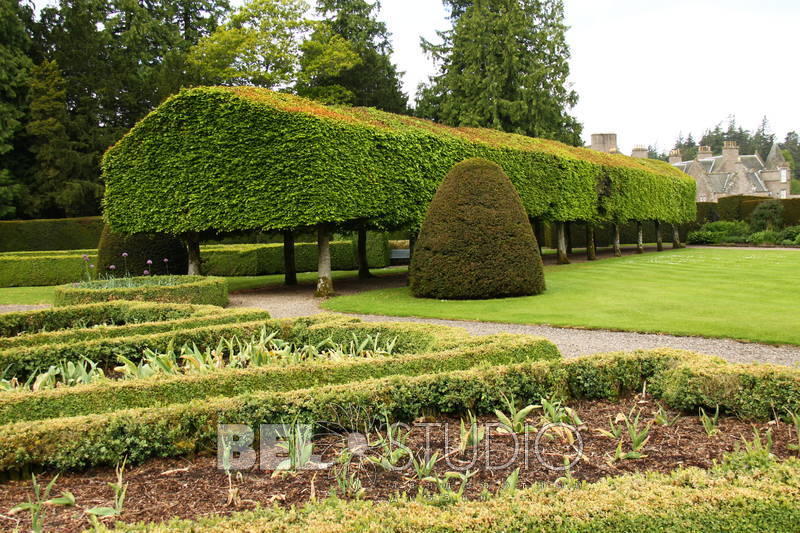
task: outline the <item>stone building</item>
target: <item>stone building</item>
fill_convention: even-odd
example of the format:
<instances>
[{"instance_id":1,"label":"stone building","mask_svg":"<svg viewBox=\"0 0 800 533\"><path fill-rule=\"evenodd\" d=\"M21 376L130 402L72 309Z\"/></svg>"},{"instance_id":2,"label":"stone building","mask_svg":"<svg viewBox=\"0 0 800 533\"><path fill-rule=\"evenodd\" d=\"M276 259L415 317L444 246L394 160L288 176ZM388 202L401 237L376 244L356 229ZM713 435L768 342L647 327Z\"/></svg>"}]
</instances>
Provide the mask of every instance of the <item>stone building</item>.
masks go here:
<instances>
[{"instance_id":1,"label":"stone building","mask_svg":"<svg viewBox=\"0 0 800 533\"><path fill-rule=\"evenodd\" d=\"M670 154L669 163L693 177L697 183L697 202L717 202L720 197L737 195L766 196L776 198L789 198L791 183L789 166L777 144L773 145L766 162L762 161L759 155L740 155L737 142L727 140L724 144L722 155L714 156L709 146L700 146L696 160L682 161L680 150L673 150Z\"/></svg>"}]
</instances>

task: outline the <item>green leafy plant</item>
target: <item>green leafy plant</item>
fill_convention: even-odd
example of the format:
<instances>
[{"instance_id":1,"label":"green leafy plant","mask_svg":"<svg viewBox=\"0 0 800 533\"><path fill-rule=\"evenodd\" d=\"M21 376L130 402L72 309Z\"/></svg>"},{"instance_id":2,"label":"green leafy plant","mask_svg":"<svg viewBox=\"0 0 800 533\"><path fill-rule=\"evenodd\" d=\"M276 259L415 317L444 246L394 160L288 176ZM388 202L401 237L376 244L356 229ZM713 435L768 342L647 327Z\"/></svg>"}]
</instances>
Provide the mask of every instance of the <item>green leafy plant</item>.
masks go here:
<instances>
[{"instance_id":1,"label":"green leafy plant","mask_svg":"<svg viewBox=\"0 0 800 533\"><path fill-rule=\"evenodd\" d=\"M47 506L75 506L75 497L71 492L67 491L63 492L62 495L56 498L49 498L51 491L59 476L57 474L42 490L35 475L32 475L33 498L27 502L16 505L9 511L9 515L14 515L23 512L28 512L31 516L31 528L34 533L39 533L43 531Z\"/></svg>"},{"instance_id":2,"label":"green leafy plant","mask_svg":"<svg viewBox=\"0 0 800 533\"><path fill-rule=\"evenodd\" d=\"M356 472L351 472L352 458L352 452L346 448L341 453L337 459L337 465L334 469L334 474L336 481L339 494L347 498L359 499L364 495L365 491L361 481L358 477Z\"/></svg>"},{"instance_id":3,"label":"green leafy plant","mask_svg":"<svg viewBox=\"0 0 800 533\"><path fill-rule=\"evenodd\" d=\"M573 488L577 487L581 482L575 478L572 473L572 466L570 458L566 455L563 459L564 475L558 478L555 483L563 488Z\"/></svg>"},{"instance_id":4,"label":"green leafy plant","mask_svg":"<svg viewBox=\"0 0 800 533\"><path fill-rule=\"evenodd\" d=\"M718 424L719 426L719 405L716 408L715 414L712 416L707 415L706 411L702 408L699 409L699 414L701 423L706 433L710 437L715 436L719 431Z\"/></svg>"},{"instance_id":5,"label":"green leafy plant","mask_svg":"<svg viewBox=\"0 0 800 533\"><path fill-rule=\"evenodd\" d=\"M584 424L576 412L572 409L563 405L561 401L550 398L542 398L541 402L541 406L543 410L542 421L547 424L568 424L577 427Z\"/></svg>"},{"instance_id":6,"label":"green leafy plant","mask_svg":"<svg viewBox=\"0 0 800 533\"><path fill-rule=\"evenodd\" d=\"M281 461L276 468L276 471L295 471L303 467L309 463L313 452L312 433L310 425L301 425L295 420L289 427L285 439L276 444L285 450L288 456L285 460Z\"/></svg>"},{"instance_id":7,"label":"green leafy plant","mask_svg":"<svg viewBox=\"0 0 800 533\"><path fill-rule=\"evenodd\" d=\"M664 407L664 406L659 404L658 409L654 414L654 422L659 425L666 427L670 427L675 425L681 417L679 413L672 417Z\"/></svg>"},{"instance_id":8,"label":"green leafy plant","mask_svg":"<svg viewBox=\"0 0 800 533\"><path fill-rule=\"evenodd\" d=\"M106 517L121 516L123 509L127 492L128 484L124 482L125 460L121 464L117 465L115 470L116 474L116 482L108 484L113 491L114 495L114 502L112 507L95 507L87 510L86 513L93 516L102 518Z\"/></svg>"},{"instance_id":9,"label":"green leafy plant","mask_svg":"<svg viewBox=\"0 0 800 533\"><path fill-rule=\"evenodd\" d=\"M233 486L232 465L232 446L231 437L228 435L222 434L222 466L227 476L228 482L228 486L227 505L238 506L241 502L239 488ZM241 473L237 473L240 480L241 478Z\"/></svg>"},{"instance_id":10,"label":"green leafy plant","mask_svg":"<svg viewBox=\"0 0 800 533\"><path fill-rule=\"evenodd\" d=\"M614 419L609 418L610 430L597 430L602 435L615 440L621 439L625 428L623 422L627 420L627 417L622 413L618 413Z\"/></svg>"},{"instance_id":11,"label":"green leafy plant","mask_svg":"<svg viewBox=\"0 0 800 533\"><path fill-rule=\"evenodd\" d=\"M531 405L518 409L513 397L513 395L510 399L503 394L502 398L505 405L507 414L500 410L495 410L495 414L498 418L502 425L498 430L499 433L516 434L523 434L529 431L530 429L526 422L529 415L534 409L541 408L539 405Z\"/></svg>"},{"instance_id":12,"label":"green leafy plant","mask_svg":"<svg viewBox=\"0 0 800 533\"><path fill-rule=\"evenodd\" d=\"M482 442L485 436L485 428L479 425L475 416L471 411L467 411L468 420L466 424L463 417L460 422L460 437L458 449L463 453L469 448L476 446Z\"/></svg>"},{"instance_id":13,"label":"green leafy plant","mask_svg":"<svg viewBox=\"0 0 800 533\"><path fill-rule=\"evenodd\" d=\"M437 487L440 496L445 498L450 501L458 501L462 498L470 479L475 476L478 472L471 472L468 470L465 472L446 472L443 477L435 476L426 477L423 481L432 483ZM454 483L458 483L458 488L454 488Z\"/></svg>"},{"instance_id":14,"label":"green leafy plant","mask_svg":"<svg viewBox=\"0 0 800 533\"><path fill-rule=\"evenodd\" d=\"M651 427L651 423L646 424L643 426L640 420L641 414L641 410L639 410L634 417L633 414L633 410L625 419L625 424L631 443L631 452L639 452L646 444L650 438L649 434Z\"/></svg>"},{"instance_id":15,"label":"green leafy plant","mask_svg":"<svg viewBox=\"0 0 800 533\"><path fill-rule=\"evenodd\" d=\"M423 479L431 475L439 458L439 452L437 451L427 458L421 457L418 458L415 453L411 453L412 467L418 479Z\"/></svg>"},{"instance_id":16,"label":"green leafy plant","mask_svg":"<svg viewBox=\"0 0 800 533\"><path fill-rule=\"evenodd\" d=\"M617 444L617 445L613 454L609 455L609 462L613 463L616 462L626 460L635 460L640 459L646 456L640 452L632 451L627 452L623 450L623 443L621 439Z\"/></svg>"},{"instance_id":17,"label":"green leafy plant","mask_svg":"<svg viewBox=\"0 0 800 533\"><path fill-rule=\"evenodd\" d=\"M391 424L389 420L388 415L384 415L385 423L385 435L379 435L377 440L369 446L376 448L379 452L377 456L368 456L367 461L378 466L388 471L398 468L400 460L412 453L406 445L409 433L403 430L399 424Z\"/></svg>"},{"instance_id":18,"label":"green leafy plant","mask_svg":"<svg viewBox=\"0 0 800 533\"><path fill-rule=\"evenodd\" d=\"M516 492L518 488L520 471L520 467L518 467L508 475L500 490L500 494L512 494Z\"/></svg>"},{"instance_id":19,"label":"green leafy plant","mask_svg":"<svg viewBox=\"0 0 800 533\"><path fill-rule=\"evenodd\" d=\"M749 471L767 468L775 463L776 457L772 452L773 444L772 430L767 430L763 438L760 431L754 427L753 430L753 439L749 442L743 435L740 443L737 441L734 452L728 453L723 456L722 469L732 471Z\"/></svg>"},{"instance_id":20,"label":"green leafy plant","mask_svg":"<svg viewBox=\"0 0 800 533\"><path fill-rule=\"evenodd\" d=\"M787 444L787 448L794 451L800 451L800 414L787 410L787 412L790 422L794 427L795 437L796 435L797 444L791 443Z\"/></svg>"}]
</instances>

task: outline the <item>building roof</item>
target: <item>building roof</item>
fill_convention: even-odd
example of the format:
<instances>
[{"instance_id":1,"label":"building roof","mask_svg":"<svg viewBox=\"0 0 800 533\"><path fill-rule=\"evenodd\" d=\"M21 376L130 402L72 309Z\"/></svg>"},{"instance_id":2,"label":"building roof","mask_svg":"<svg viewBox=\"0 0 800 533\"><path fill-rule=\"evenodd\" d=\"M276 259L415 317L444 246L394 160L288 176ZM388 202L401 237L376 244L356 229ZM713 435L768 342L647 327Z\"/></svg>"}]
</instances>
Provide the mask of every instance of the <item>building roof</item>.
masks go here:
<instances>
[{"instance_id":1,"label":"building roof","mask_svg":"<svg viewBox=\"0 0 800 533\"><path fill-rule=\"evenodd\" d=\"M722 194L727 193L732 182L733 173L722 172L718 173L708 173L707 178L708 184L711 191L717 194Z\"/></svg>"},{"instance_id":2,"label":"building roof","mask_svg":"<svg viewBox=\"0 0 800 533\"><path fill-rule=\"evenodd\" d=\"M757 171L764 170L765 166L758 155L743 155L739 157L741 162L749 171Z\"/></svg>"},{"instance_id":3,"label":"building roof","mask_svg":"<svg viewBox=\"0 0 800 533\"><path fill-rule=\"evenodd\" d=\"M771 149L767 158L766 165L767 169L771 170L775 170L779 168L785 166L789 166L778 144L779 143L774 143Z\"/></svg>"}]
</instances>

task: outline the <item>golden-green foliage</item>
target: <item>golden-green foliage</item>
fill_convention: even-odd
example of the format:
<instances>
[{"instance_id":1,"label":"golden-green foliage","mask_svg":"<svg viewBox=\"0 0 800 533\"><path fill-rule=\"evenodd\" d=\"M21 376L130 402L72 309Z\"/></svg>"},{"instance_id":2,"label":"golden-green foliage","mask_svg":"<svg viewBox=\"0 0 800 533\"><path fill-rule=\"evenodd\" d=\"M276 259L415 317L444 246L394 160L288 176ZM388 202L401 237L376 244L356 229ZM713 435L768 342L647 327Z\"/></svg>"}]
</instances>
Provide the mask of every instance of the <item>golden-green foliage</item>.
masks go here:
<instances>
[{"instance_id":1,"label":"golden-green foliage","mask_svg":"<svg viewBox=\"0 0 800 533\"><path fill-rule=\"evenodd\" d=\"M224 307L228 302L228 294L227 283L224 278L196 276L148 276L144 277L127 278L118 282L118 286L113 286L113 280L98 280L77 285L73 284L65 285L55 288L54 306L73 305L118 300L214 305Z\"/></svg>"}]
</instances>

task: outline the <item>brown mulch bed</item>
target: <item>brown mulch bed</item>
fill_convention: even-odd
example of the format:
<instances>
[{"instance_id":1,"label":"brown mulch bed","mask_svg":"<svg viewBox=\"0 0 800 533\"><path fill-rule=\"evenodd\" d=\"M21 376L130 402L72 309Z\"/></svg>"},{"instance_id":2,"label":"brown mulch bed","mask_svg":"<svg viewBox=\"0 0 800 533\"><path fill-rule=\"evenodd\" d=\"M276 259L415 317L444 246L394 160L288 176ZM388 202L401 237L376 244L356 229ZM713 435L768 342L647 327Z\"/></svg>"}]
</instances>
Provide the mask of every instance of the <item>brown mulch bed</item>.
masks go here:
<instances>
[{"instance_id":1,"label":"brown mulch bed","mask_svg":"<svg viewBox=\"0 0 800 533\"><path fill-rule=\"evenodd\" d=\"M176 517L191 518L228 513L276 503L282 506L301 504L311 498L323 498L337 486L333 468L280 475L254 469L232 478L242 500L236 505L228 505L228 476L216 466L216 457L199 456L192 459L158 459L126 470L125 481L129 484L122 519L127 522L157 522ZM569 472L575 479L593 482L603 478L644 471L667 472L683 466L710 467L745 438L752 441L754 427L764 435L770 429L774 443L773 453L780 459L798 455L786 447L796 439L789 425L775 422L755 424L721 416L718 435L709 438L696 416L683 416L672 427L653 425L644 452L647 456L638 460L610 461L618 442L597 432L601 429L609 430L609 421L619 414L641 409L643 422L651 422L658 403L637 397L618 402L579 402L572 405L582 420L583 456ZM427 438L432 450L444 455L445 427L450 440L446 458L438 462L435 471L440 476L449 471L470 469L478 472L470 481L465 494L466 498L477 498L486 492L495 493L514 469L520 467L519 488L539 482L556 483L565 473L545 468L536 457L535 432L516 439L521 450L515 455L514 438L489 428L486 439L477 449L462 454L452 450L459 440L459 418L444 418L436 421L444 424L413 427L407 444L414 451L423 450ZM45 527L46 531L80 531L90 525L84 509L112 505L113 493L108 483L115 481L114 468L64 474L57 480L51 498L68 489L76 496L77 507L48 507ZM352 465L363 485L365 499L384 500L403 492L414 496L421 485L431 492L436 490L432 483L416 480L413 470L389 472L354 459ZM0 530L25 530L30 526L27 514L8 515L9 508L31 497L31 481L11 481L0 484ZM561 439L544 437L539 440L541 456L556 467L562 464L564 455L574 456L571 446ZM321 455L324 462L333 462L344 445L343 437L327 435L315 440L315 452ZM510 462L501 469L487 469L487 456L494 467ZM480 422L497 423L495 417L481 417ZM44 486L53 476L41 475L40 482ZM534 422L540 411L535 411L529 421ZM529 450L525 455L525 440Z\"/></svg>"}]
</instances>

